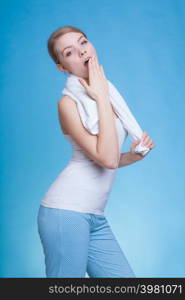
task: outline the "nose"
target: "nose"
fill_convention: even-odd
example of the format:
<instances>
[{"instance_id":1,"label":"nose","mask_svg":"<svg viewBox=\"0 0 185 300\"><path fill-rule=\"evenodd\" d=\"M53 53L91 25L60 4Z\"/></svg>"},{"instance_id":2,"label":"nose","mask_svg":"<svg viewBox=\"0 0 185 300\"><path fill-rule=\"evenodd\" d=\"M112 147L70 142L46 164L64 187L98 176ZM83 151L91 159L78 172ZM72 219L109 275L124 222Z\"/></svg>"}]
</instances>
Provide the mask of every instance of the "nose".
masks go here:
<instances>
[{"instance_id":1,"label":"nose","mask_svg":"<svg viewBox=\"0 0 185 300\"><path fill-rule=\"evenodd\" d=\"M82 49L84 50L80 50L80 56L84 56L84 55L86 52L86 50Z\"/></svg>"}]
</instances>

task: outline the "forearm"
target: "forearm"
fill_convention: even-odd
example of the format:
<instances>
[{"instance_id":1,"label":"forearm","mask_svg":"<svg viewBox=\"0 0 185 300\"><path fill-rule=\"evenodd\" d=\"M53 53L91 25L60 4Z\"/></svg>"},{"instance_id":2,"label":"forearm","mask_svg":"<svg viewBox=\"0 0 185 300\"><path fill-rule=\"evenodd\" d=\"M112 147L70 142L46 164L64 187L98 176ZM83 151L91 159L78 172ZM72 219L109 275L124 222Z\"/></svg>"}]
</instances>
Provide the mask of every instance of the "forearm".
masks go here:
<instances>
[{"instance_id":1,"label":"forearm","mask_svg":"<svg viewBox=\"0 0 185 300\"><path fill-rule=\"evenodd\" d=\"M97 146L97 150L102 158L105 164L109 164L111 166L115 167L118 165L120 156L118 139L116 129L115 121L113 116L111 104L109 98L106 98L109 96L104 96L102 95L100 99L97 102L99 117L99 132Z\"/></svg>"},{"instance_id":2,"label":"forearm","mask_svg":"<svg viewBox=\"0 0 185 300\"><path fill-rule=\"evenodd\" d=\"M119 162L118 167L118 168L126 166L134 163L142 159L141 156L141 154L134 153L134 154L130 152L124 152L126 153L121 153Z\"/></svg>"}]
</instances>

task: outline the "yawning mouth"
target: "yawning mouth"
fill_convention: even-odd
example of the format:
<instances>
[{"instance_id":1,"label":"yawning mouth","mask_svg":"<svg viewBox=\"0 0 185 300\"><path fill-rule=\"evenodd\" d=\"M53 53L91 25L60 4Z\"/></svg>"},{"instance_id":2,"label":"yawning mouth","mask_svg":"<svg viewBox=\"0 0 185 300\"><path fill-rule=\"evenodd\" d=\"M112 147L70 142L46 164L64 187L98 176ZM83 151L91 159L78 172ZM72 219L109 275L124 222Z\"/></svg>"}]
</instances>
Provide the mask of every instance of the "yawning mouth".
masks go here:
<instances>
[{"instance_id":1,"label":"yawning mouth","mask_svg":"<svg viewBox=\"0 0 185 300\"><path fill-rule=\"evenodd\" d=\"M84 63L85 66L89 65L88 64L88 62L90 58L91 57L87 58L85 62Z\"/></svg>"}]
</instances>

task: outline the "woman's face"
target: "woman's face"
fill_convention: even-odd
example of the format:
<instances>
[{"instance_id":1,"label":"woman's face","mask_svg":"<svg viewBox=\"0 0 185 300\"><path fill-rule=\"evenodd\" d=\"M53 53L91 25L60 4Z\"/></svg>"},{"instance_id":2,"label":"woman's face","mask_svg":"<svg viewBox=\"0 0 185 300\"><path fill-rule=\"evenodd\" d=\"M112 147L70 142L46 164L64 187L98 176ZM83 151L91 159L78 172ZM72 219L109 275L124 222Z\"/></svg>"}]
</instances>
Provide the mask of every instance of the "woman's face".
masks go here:
<instances>
[{"instance_id":1,"label":"woman's face","mask_svg":"<svg viewBox=\"0 0 185 300\"><path fill-rule=\"evenodd\" d=\"M65 34L58 39L56 43L56 47L60 63L56 65L61 71L65 72L69 72L79 77L81 77L88 80L88 74L89 76L88 68L88 64L84 64L84 62L88 57L92 57L93 55L97 56L96 51L94 47L90 42L88 39L86 39L82 33L75 32L71 32Z\"/></svg>"}]
</instances>

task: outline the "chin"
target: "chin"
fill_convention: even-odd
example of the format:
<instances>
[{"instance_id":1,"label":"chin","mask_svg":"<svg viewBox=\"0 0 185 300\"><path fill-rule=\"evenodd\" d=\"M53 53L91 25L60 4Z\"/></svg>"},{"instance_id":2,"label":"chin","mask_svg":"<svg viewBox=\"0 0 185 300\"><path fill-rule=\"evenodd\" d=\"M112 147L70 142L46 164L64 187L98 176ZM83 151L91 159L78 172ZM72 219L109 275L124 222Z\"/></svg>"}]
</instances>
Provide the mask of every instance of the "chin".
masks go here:
<instances>
[{"instance_id":1,"label":"chin","mask_svg":"<svg viewBox=\"0 0 185 300\"><path fill-rule=\"evenodd\" d=\"M87 72L75 72L74 74L79 77L84 78L88 78L88 74L85 73Z\"/></svg>"}]
</instances>

